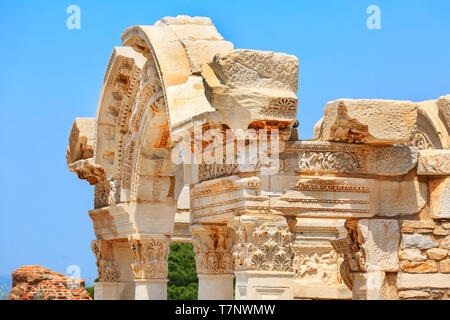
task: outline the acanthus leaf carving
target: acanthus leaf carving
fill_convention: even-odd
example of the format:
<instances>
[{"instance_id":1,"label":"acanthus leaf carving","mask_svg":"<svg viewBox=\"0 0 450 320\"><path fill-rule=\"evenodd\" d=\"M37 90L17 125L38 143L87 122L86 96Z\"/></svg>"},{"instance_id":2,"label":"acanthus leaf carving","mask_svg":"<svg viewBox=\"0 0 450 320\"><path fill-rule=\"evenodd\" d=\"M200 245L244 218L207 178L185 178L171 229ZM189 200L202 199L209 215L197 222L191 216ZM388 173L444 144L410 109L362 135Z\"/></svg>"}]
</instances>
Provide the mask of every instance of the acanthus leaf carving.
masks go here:
<instances>
[{"instance_id":1,"label":"acanthus leaf carving","mask_svg":"<svg viewBox=\"0 0 450 320\"><path fill-rule=\"evenodd\" d=\"M219 273L228 274L233 273L233 269L231 251L231 237L227 228L220 226L215 226L208 229L199 231L193 230L193 235L192 239L194 247L196 263L196 268L198 273L211 273L215 274Z\"/></svg>"},{"instance_id":2,"label":"acanthus leaf carving","mask_svg":"<svg viewBox=\"0 0 450 320\"><path fill-rule=\"evenodd\" d=\"M119 271L118 266L115 260L110 256L109 258L107 252L111 255L112 250L111 249L112 244L110 241L102 240L94 240L91 244L92 251L93 251L97 261L96 262L99 280L103 282L115 282L119 281Z\"/></svg>"},{"instance_id":3,"label":"acanthus leaf carving","mask_svg":"<svg viewBox=\"0 0 450 320\"><path fill-rule=\"evenodd\" d=\"M279 223L275 224L271 223L265 223L261 220L248 224L237 223L234 227L233 263L235 271L266 271L293 272L293 263L294 253L293 246L294 236L286 225Z\"/></svg>"},{"instance_id":4,"label":"acanthus leaf carving","mask_svg":"<svg viewBox=\"0 0 450 320\"><path fill-rule=\"evenodd\" d=\"M133 274L135 279L163 279L167 278L168 272L168 265L167 261L170 248L170 240L167 238L157 237L145 239L136 239L131 235L129 241L134 261L132 265Z\"/></svg>"}]
</instances>

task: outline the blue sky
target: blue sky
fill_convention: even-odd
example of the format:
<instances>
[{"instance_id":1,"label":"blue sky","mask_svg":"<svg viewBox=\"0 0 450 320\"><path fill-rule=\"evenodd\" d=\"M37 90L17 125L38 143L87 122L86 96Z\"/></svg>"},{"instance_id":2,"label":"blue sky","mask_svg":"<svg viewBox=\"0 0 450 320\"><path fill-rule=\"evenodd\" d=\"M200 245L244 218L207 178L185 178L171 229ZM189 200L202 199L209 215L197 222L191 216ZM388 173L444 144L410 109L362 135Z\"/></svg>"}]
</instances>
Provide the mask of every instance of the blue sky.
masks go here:
<instances>
[{"instance_id":1,"label":"blue sky","mask_svg":"<svg viewBox=\"0 0 450 320\"><path fill-rule=\"evenodd\" d=\"M96 277L95 259L89 247L94 235L88 212L93 206L93 188L68 171L65 161L65 152L72 123L75 117L95 117L97 101L105 69L114 46L121 46L120 35L128 26L143 24L152 24L164 16L186 15L210 17L221 34L238 48L278 51L296 55L300 60L299 105L300 136L304 139L312 138L313 125L322 117L325 102L341 98L401 99L417 101L435 98L450 93L450 1L357 0L323 1L175 1L101 1L3 1L0 5L0 67L3 75L0 80L0 196L0 276L9 276L12 271L23 265L37 264L65 273L69 265L80 265L82 277L88 280ZM71 3L81 7L81 30L66 29L67 8ZM381 8L381 30L368 30L366 8L373 3Z\"/></svg>"}]
</instances>

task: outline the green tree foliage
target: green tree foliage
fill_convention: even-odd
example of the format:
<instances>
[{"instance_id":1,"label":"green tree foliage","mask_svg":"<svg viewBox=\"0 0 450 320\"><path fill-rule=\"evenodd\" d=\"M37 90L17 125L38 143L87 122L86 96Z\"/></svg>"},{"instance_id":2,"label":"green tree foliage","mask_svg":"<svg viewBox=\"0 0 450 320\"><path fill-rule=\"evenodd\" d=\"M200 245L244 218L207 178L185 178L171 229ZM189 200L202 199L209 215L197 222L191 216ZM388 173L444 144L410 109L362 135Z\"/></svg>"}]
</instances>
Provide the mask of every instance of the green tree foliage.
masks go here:
<instances>
[{"instance_id":1,"label":"green tree foliage","mask_svg":"<svg viewBox=\"0 0 450 320\"><path fill-rule=\"evenodd\" d=\"M184 243L171 243L168 264L169 271L168 276L168 300L196 300L198 295L198 281L195 262L195 255L192 244Z\"/></svg>"},{"instance_id":2,"label":"green tree foliage","mask_svg":"<svg viewBox=\"0 0 450 320\"><path fill-rule=\"evenodd\" d=\"M94 299L94 286L88 286L90 287L85 287L85 288L88 292L91 298ZM93 281L95 282L99 282L99 278L97 278Z\"/></svg>"}]
</instances>

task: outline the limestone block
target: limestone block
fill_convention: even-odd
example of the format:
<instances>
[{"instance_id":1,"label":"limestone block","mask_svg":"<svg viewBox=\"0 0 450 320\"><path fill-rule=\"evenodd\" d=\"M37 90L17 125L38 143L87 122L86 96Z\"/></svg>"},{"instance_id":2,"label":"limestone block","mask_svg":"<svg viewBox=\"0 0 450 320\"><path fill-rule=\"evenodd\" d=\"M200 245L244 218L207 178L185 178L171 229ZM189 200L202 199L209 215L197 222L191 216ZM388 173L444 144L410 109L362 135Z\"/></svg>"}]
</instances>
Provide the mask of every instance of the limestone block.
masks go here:
<instances>
[{"instance_id":1,"label":"limestone block","mask_svg":"<svg viewBox=\"0 0 450 320\"><path fill-rule=\"evenodd\" d=\"M417 262L426 260L426 254L424 253L419 249L403 249L405 250L401 250L399 254L399 258L402 260L407 260Z\"/></svg>"},{"instance_id":2,"label":"limestone block","mask_svg":"<svg viewBox=\"0 0 450 320\"><path fill-rule=\"evenodd\" d=\"M414 102L404 101L380 100L360 100L342 99L327 103L325 109L321 135L320 140L325 141L337 141L355 143L383 144L404 143L408 141L416 126L417 116L417 106Z\"/></svg>"},{"instance_id":3,"label":"limestone block","mask_svg":"<svg viewBox=\"0 0 450 320\"><path fill-rule=\"evenodd\" d=\"M196 185L190 189L191 209L191 215L194 222L208 223L217 222L225 222L235 216L236 212L244 211L249 212L262 213L267 212L269 205L269 196L259 196L260 186L260 180L258 177L244 178L233 177L221 178L203 182Z\"/></svg>"},{"instance_id":4,"label":"limestone block","mask_svg":"<svg viewBox=\"0 0 450 320\"><path fill-rule=\"evenodd\" d=\"M397 291L394 285L393 280L391 274L376 269L370 270L366 273L352 272L353 284L353 300L392 300L397 299Z\"/></svg>"},{"instance_id":5,"label":"limestone block","mask_svg":"<svg viewBox=\"0 0 450 320\"><path fill-rule=\"evenodd\" d=\"M352 291L344 285L330 286L325 286L311 285L295 282L294 283L294 298L300 300L308 299L318 300L316 299L325 300L352 300Z\"/></svg>"},{"instance_id":6,"label":"limestone block","mask_svg":"<svg viewBox=\"0 0 450 320\"><path fill-rule=\"evenodd\" d=\"M404 220L400 222L402 228L422 229L433 229L436 227L436 223L434 221L430 220Z\"/></svg>"},{"instance_id":7,"label":"limestone block","mask_svg":"<svg viewBox=\"0 0 450 320\"><path fill-rule=\"evenodd\" d=\"M368 181L364 179L346 178L320 178L312 177L310 178L301 178L288 190L284 193L274 202L272 207L281 211L299 216L322 217L368 217L372 216L370 209L369 192Z\"/></svg>"},{"instance_id":8,"label":"limestone block","mask_svg":"<svg viewBox=\"0 0 450 320\"><path fill-rule=\"evenodd\" d=\"M119 300L118 291L118 282L95 282L94 285L94 299L97 300Z\"/></svg>"},{"instance_id":9,"label":"limestone block","mask_svg":"<svg viewBox=\"0 0 450 320\"><path fill-rule=\"evenodd\" d=\"M152 279L150 280L135 280L135 300L167 300L167 284L168 280L160 279Z\"/></svg>"},{"instance_id":10,"label":"limestone block","mask_svg":"<svg viewBox=\"0 0 450 320\"><path fill-rule=\"evenodd\" d=\"M437 102L439 111L439 115L442 120L444 123L450 135L450 94L446 96L440 97Z\"/></svg>"},{"instance_id":11,"label":"limestone block","mask_svg":"<svg viewBox=\"0 0 450 320\"><path fill-rule=\"evenodd\" d=\"M95 234L98 239L103 239L108 240L118 238L125 238L134 230L132 222L128 213L129 207L127 203L121 203L123 204L109 206L109 207L97 209L89 211L89 215L93 223Z\"/></svg>"},{"instance_id":12,"label":"limestone block","mask_svg":"<svg viewBox=\"0 0 450 320\"><path fill-rule=\"evenodd\" d=\"M400 240L400 232L398 222L394 220L372 220L364 219L359 221L358 226L360 233L363 238L362 246L366 257L366 268L375 267L379 270L393 272L398 271L399 265L398 249Z\"/></svg>"},{"instance_id":13,"label":"limestone block","mask_svg":"<svg viewBox=\"0 0 450 320\"><path fill-rule=\"evenodd\" d=\"M441 260L447 256L448 250L444 249L434 248L427 250L427 254L430 259L437 260Z\"/></svg>"},{"instance_id":14,"label":"limestone block","mask_svg":"<svg viewBox=\"0 0 450 320\"><path fill-rule=\"evenodd\" d=\"M445 236L450 234L450 230L446 229L442 226L438 226L433 230L433 234L439 236Z\"/></svg>"},{"instance_id":15,"label":"limestone block","mask_svg":"<svg viewBox=\"0 0 450 320\"><path fill-rule=\"evenodd\" d=\"M450 250L450 235L448 236L444 239L440 241L440 243L439 247L445 249Z\"/></svg>"},{"instance_id":16,"label":"limestone block","mask_svg":"<svg viewBox=\"0 0 450 320\"><path fill-rule=\"evenodd\" d=\"M450 219L450 177L442 179L433 179L429 180L430 191L431 193L430 199L431 205L430 204L431 214L432 218L437 219Z\"/></svg>"},{"instance_id":17,"label":"limestone block","mask_svg":"<svg viewBox=\"0 0 450 320\"><path fill-rule=\"evenodd\" d=\"M370 187L371 193L370 192L371 197L370 202L372 206L372 211L374 215L388 217L396 216L417 214L423 209L427 202L427 186L425 182L420 182L417 177L411 177L409 176L399 181L383 180L372 180L372 183Z\"/></svg>"},{"instance_id":18,"label":"limestone block","mask_svg":"<svg viewBox=\"0 0 450 320\"><path fill-rule=\"evenodd\" d=\"M294 289L293 272L269 272L253 271L251 272L248 271L244 272L235 272L236 276L236 281L235 300L293 300L294 296Z\"/></svg>"},{"instance_id":19,"label":"limestone block","mask_svg":"<svg viewBox=\"0 0 450 320\"><path fill-rule=\"evenodd\" d=\"M403 291L399 292L399 298L402 299L409 299L413 298L418 299L425 299L430 297L430 293L424 291L414 290L406 290L408 291Z\"/></svg>"},{"instance_id":20,"label":"limestone block","mask_svg":"<svg viewBox=\"0 0 450 320\"><path fill-rule=\"evenodd\" d=\"M96 122L95 118L76 118L73 124L69 138L69 145L67 151L66 158L68 166L69 165L74 162L79 160L91 158L93 157L93 151L95 140L95 126Z\"/></svg>"},{"instance_id":21,"label":"limestone block","mask_svg":"<svg viewBox=\"0 0 450 320\"><path fill-rule=\"evenodd\" d=\"M440 271L443 273L450 273L450 258L449 258L447 259L446 259L440 262Z\"/></svg>"},{"instance_id":22,"label":"limestone block","mask_svg":"<svg viewBox=\"0 0 450 320\"><path fill-rule=\"evenodd\" d=\"M433 273L438 271L437 264L435 261L431 260L430 261L422 262L415 262L403 261L400 263L402 271L404 272L411 273Z\"/></svg>"},{"instance_id":23,"label":"limestone block","mask_svg":"<svg viewBox=\"0 0 450 320\"><path fill-rule=\"evenodd\" d=\"M189 188L189 186L184 186L178 198L177 203L177 210L189 210L190 208Z\"/></svg>"},{"instance_id":24,"label":"limestone block","mask_svg":"<svg viewBox=\"0 0 450 320\"><path fill-rule=\"evenodd\" d=\"M296 92L298 85L298 59L294 56L281 53L242 49L229 52L217 54L210 65L221 82L230 86L242 88L265 89Z\"/></svg>"},{"instance_id":25,"label":"limestone block","mask_svg":"<svg viewBox=\"0 0 450 320\"><path fill-rule=\"evenodd\" d=\"M168 101L171 106L170 121L172 127L180 125L187 120L189 120L193 117L202 113L211 112L216 111L211 106L205 96L205 90L202 77L197 76L189 76L186 82L178 85L167 87Z\"/></svg>"},{"instance_id":26,"label":"limestone block","mask_svg":"<svg viewBox=\"0 0 450 320\"><path fill-rule=\"evenodd\" d=\"M201 74L204 79L207 96L213 107L217 112L209 116L209 122L221 122L226 123L232 128L252 128L256 129L267 128L278 129L282 132L281 139L288 140L290 136L290 127L297 119L297 99L296 95L298 83L298 59L294 56L280 53L241 49L218 54L214 57L213 62L207 65L203 65Z\"/></svg>"},{"instance_id":27,"label":"limestone block","mask_svg":"<svg viewBox=\"0 0 450 320\"><path fill-rule=\"evenodd\" d=\"M200 72L200 65L211 62L215 54L233 50L233 45L231 42L225 41L221 35L218 32L210 19L206 17L192 17L180 15L176 17L165 17L155 24L155 26L160 26L165 25L169 26L178 37L187 51L191 64L191 73Z\"/></svg>"},{"instance_id":28,"label":"limestone block","mask_svg":"<svg viewBox=\"0 0 450 320\"><path fill-rule=\"evenodd\" d=\"M403 237L402 248L410 248L427 249L434 248L438 247L438 243L433 240L430 236L421 234L403 234Z\"/></svg>"},{"instance_id":29,"label":"limestone block","mask_svg":"<svg viewBox=\"0 0 450 320\"><path fill-rule=\"evenodd\" d=\"M130 213L131 219L134 223L134 227L137 234L173 234L174 230L174 222L176 211L176 201L172 200L167 200L165 201L144 201L134 204L130 209Z\"/></svg>"},{"instance_id":30,"label":"limestone block","mask_svg":"<svg viewBox=\"0 0 450 320\"><path fill-rule=\"evenodd\" d=\"M233 284L234 274L198 274L199 283L198 296L198 300L233 300Z\"/></svg>"},{"instance_id":31,"label":"limestone block","mask_svg":"<svg viewBox=\"0 0 450 320\"><path fill-rule=\"evenodd\" d=\"M398 289L408 289L431 288L450 288L450 274L435 273L433 274L415 274L399 273L397 277L397 285Z\"/></svg>"},{"instance_id":32,"label":"limestone block","mask_svg":"<svg viewBox=\"0 0 450 320\"><path fill-rule=\"evenodd\" d=\"M450 175L450 150L420 150L419 153L417 173L420 175Z\"/></svg>"}]
</instances>

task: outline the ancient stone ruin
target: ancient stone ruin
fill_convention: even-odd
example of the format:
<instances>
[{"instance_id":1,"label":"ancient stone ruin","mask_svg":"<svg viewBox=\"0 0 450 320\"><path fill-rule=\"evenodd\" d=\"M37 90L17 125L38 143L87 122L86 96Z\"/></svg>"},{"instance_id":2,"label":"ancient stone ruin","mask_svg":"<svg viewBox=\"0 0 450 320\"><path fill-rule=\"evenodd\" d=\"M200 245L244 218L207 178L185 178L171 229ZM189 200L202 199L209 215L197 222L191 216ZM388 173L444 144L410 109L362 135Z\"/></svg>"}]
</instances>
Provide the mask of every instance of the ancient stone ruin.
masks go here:
<instances>
[{"instance_id":1,"label":"ancient stone ruin","mask_svg":"<svg viewBox=\"0 0 450 320\"><path fill-rule=\"evenodd\" d=\"M11 300L91 300L89 293L85 288L85 280L81 279L76 279L68 277L63 274L55 272L43 267L35 265L36 266L23 266L13 272L12 277L13 282L10 297Z\"/></svg>"},{"instance_id":2,"label":"ancient stone ruin","mask_svg":"<svg viewBox=\"0 0 450 320\"><path fill-rule=\"evenodd\" d=\"M190 242L194 244L199 282L199 299L233 299L233 278L236 277L235 299L448 299L450 295L450 95L423 102L381 100L336 100L326 105L323 117L314 128L314 140L298 140L297 104L298 62L297 57L281 53L234 49L231 42L225 41L208 18L180 16L163 18L152 26L133 26L122 34L123 47L114 48L104 79L95 119L79 118L74 121L67 151L67 162L71 171L95 186L94 209L89 212L97 239L91 243L96 257L100 282L95 284L95 299L166 299L169 245L171 241Z\"/></svg>"}]
</instances>

